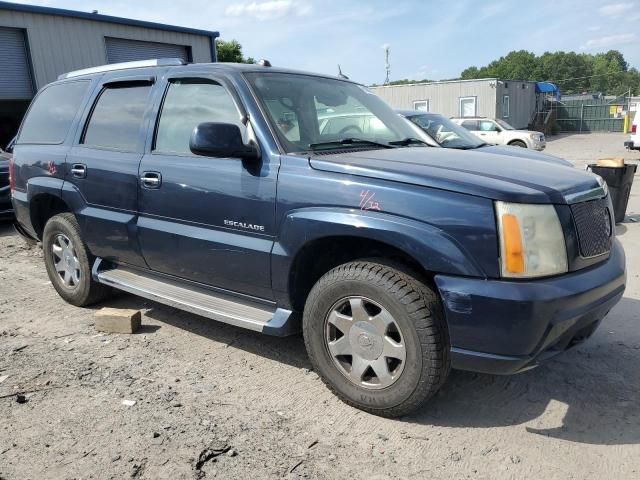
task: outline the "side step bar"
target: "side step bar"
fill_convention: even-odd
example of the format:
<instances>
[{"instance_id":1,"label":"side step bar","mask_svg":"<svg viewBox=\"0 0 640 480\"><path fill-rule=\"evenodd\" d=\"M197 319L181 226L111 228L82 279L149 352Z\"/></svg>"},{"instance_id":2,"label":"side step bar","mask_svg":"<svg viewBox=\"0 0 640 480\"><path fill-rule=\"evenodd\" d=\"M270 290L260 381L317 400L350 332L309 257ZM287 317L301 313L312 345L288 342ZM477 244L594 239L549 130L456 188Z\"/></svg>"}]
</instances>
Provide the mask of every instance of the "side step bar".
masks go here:
<instances>
[{"instance_id":1,"label":"side step bar","mask_svg":"<svg viewBox=\"0 0 640 480\"><path fill-rule=\"evenodd\" d=\"M168 279L149 273L119 267L107 270L99 270L101 262L99 258L94 265L93 277L98 282L142 297L221 322L275 336L286 336L299 332L299 326L292 316L291 311L220 293L189 284Z\"/></svg>"}]
</instances>

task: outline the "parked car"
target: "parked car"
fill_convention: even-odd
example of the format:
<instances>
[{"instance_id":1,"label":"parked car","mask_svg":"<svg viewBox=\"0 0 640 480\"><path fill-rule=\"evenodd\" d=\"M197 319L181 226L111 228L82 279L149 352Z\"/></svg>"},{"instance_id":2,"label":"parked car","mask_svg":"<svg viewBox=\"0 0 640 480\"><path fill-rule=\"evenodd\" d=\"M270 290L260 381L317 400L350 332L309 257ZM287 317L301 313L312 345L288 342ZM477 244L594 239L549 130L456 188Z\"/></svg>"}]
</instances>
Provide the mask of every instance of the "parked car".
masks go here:
<instances>
[{"instance_id":1,"label":"parked car","mask_svg":"<svg viewBox=\"0 0 640 480\"><path fill-rule=\"evenodd\" d=\"M9 163L13 155L1 149L0 150L0 221L12 218L13 216L13 210L10 191L9 166Z\"/></svg>"},{"instance_id":2,"label":"parked car","mask_svg":"<svg viewBox=\"0 0 640 480\"><path fill-rule=\"evenodd\" d=\"M185 64L174 58L129 65L107 66L67 74L38 92L22 124L14 151L13 201L21 233L42 242L45 266L54 288L69 303L83 307L105 298L113 287L216 320L271 335L287 335L301 330L311 363L325 383L345 402L377 415L398 416L415 410L441 388L451 368L506 374L524 371L588 338L623 294L625 286L625 255L613 231L611 201L600 178L588 172L551 164L539 169L539 162L499 154L427 147L407 121L362 86L344 79L274 68L269 65ZM319 116L348 110L376 117L377 129L320 133Z\"/></svg>"},{"instance_id":3,"label":"parked car","mask_svg":"<svg viewBox=\"0 0 640 480\"><path fill-rule=\"evenodd\" d=\"M432 146L466 150L485 153L490 153L506 155L516 158L528 158L573 167L572 163L558 157L527 149L521 149L517 150L508 146L492 145L480 139L458 124L439 114L415 110L397 110L397 113L411 122L419 129L423 139Z\"/></svg>"},{"instance_id":4,"label":"parked car","mask_svg":"<svg viewBox=\"0 0 640 480\"><path fill-rule=\"evenodd\" d=\"M497 145L506 145L532 149L541 151L545 149L546 145L545 137L543 133L534 131L516 129L503 120L499 119L492 119L481 117L460 117L451 119L456 123L462 126L487 143Z\"/></svg>"},{"instance_id":5,"label":"parked car","mask_svg":"<svg viewBox=\"0 0 640 480\"><path fill-rule=\"evenodd\" d=\"M629 140L624 142L624 146L630 150L640 150L640 111L636 111L630 126L629 136Z\"/></svg>"}]
</instances>

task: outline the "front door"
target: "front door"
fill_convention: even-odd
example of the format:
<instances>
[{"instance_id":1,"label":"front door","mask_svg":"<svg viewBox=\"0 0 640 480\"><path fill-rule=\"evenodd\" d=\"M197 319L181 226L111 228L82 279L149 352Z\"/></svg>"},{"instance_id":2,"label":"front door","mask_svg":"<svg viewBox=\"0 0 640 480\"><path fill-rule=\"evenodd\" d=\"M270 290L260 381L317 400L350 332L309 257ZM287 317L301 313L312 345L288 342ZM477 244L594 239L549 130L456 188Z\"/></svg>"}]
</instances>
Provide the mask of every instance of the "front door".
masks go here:
<instances>
[{"instance_id":1,"label":"front door","mask_svg":"<svg viewBox=\"0 0 640 480\"><path fill-rule=\"evenodd\" d=\"M473 133L476 133L481 139L490 144L497 145L503 143L501 132L501 130L496 123L490 120L478 120L478 131Z\"/></svg>"},{"instance_id":2,"label":"front door","mask_svg":"<svg viewBox=\"0 0 640 480\"><path fill-rule=\"evenodd\" d=\"M136 238L135 227L137 213L138 169L142 157L144 137L143 121L152 86L151 82L147 76L145 80L128 79L124 82L110 82L102 85L93 105L78 143L72 147L67 157L68 170L66 180L73 185L72 190L77 190L84 201L82 205L74 206L84 239L93 255L120 263L145 266ZM78 197L69 192L72 203Z\"/></svg>"},{"instance_id":3,"label":"front door","mask_svg":"<svg viewBox=\"0 0 640 480\"><path fill-rule=\"evenodd\" d=\"M210 78L177 77L169 79L159 111L153 142L142 160L140 167L138 236L144 257L151 270L237 292L271 299L270 255L273 244L277 172L279 166L265 155L262 161L246 161L236 158L215 158L193 155L189 148L189 140L194 127L203 122L233 123L240 127L245 141L250 134L244 124L235 99L225 82Z\"/></svg>"}]
</instances>

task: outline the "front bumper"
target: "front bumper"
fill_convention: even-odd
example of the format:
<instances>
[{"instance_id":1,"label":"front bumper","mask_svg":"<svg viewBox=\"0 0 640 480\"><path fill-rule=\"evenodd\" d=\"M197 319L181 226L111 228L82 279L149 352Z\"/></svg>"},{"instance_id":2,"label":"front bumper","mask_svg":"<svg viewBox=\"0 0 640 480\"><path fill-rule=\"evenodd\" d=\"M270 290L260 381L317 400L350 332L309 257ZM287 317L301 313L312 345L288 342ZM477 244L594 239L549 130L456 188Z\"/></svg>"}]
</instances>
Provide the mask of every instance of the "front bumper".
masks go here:
<instances>
[{"instance_id":1,"label":"front bumper","mask_svg":"<svg viewBox=\"0 0 640 480\"><path fill-rule=\"evenodd\" d=\"M626 281L625 256L621 244L615 240L609 257L606 261L590 268L548 279L524 281L485 280L437 275L435 280L442 297L450 336L452 367L458 369L497 374L511 374L526 370L588 338L613 306L622 298Z\"/></svg>"},{"instance_id":2,"label":"front bumper","mask_svg":"<svg viewBox=\"0 0 640 480\"><path fill-rule=\"evenodd\" d=\"M546 141L541 141L543 142L533 142L533 149L540 151L544 150L546 147Z\"/></svg>"}]
</instances>

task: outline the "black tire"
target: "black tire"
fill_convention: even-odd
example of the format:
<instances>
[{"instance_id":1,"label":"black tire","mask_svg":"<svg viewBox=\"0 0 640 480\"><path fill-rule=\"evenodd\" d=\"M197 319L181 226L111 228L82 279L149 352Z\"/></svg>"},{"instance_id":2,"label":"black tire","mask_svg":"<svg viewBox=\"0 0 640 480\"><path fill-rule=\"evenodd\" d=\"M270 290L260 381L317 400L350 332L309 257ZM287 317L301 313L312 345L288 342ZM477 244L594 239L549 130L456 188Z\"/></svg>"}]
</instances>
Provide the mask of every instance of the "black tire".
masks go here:
<instances>
[{"instance_id":1,"label":"black tire","mask_svg":"<svg viewBox=\"0 0 640 480\"><path fill-rule=\"evenodd\" d=\"M50 218L45 225L42 244L46 269L53 286L61 297L70 304L81 307L95 303L107 297L110 292L110 288L96 282L91 278L91 268L95 259L90 253L82 239L79 226L74 215L70 213L61 213ZM56 270L53 249L53 245L60 234L66 236L72 243L78 263L79 279L78 283L68 287Z\"/></svg>"},{"instance_id":2,"label":"black tire","mask_svg":"<svg viewBox=\"0 0 640 480\"><path fill-rule=\"evenodd\" d=\"M509 143L510 147L511 146L523 148L528 148L526 143L520 140L515 140Z\"/></svg>"},{"instance_id":3,"label":"black tire","mask_svg":"<svg viewBox=\"0 0 640 480\"><path fill-rule=\"evenodd\" d=\"M345 403L373 414L388 417L398 417L416 410L429 400L440 388L448 377L450 367L448 334L439 296L412 275L375 261L355 261L337 267L327 273L313 287L307 299L303 317L303 332L306 348L312 364L326 385ZM389 312L399 327L406 349L406 358L403 370L393 384L382 389L374 390L357 385L347 378L335 363L329 351L326 339L326 319L338 303L351 296L361 296L373 300Z\"/></svg>"}]
</instances>

